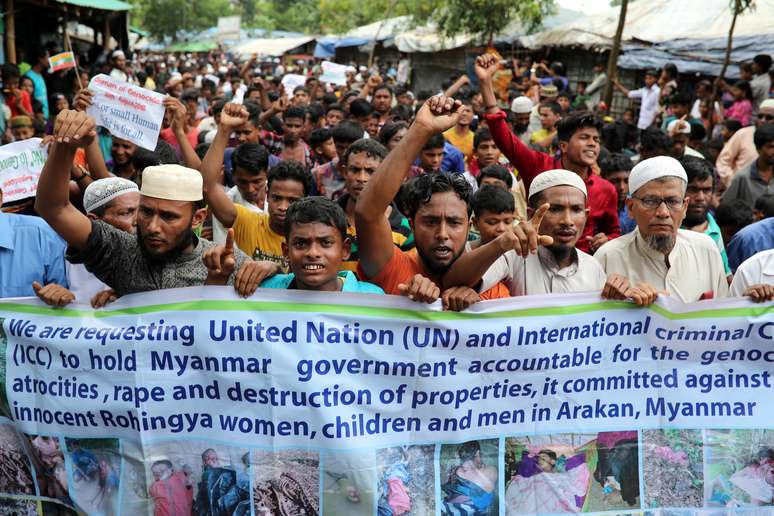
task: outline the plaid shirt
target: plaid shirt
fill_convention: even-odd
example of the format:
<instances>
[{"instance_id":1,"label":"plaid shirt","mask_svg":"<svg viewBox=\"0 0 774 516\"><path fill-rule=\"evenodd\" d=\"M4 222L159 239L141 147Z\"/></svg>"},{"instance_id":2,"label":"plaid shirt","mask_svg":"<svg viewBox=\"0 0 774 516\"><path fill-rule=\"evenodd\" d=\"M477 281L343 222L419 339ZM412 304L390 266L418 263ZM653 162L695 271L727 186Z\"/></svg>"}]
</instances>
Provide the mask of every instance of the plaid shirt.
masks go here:
<instances>
[{"instance_id":1,"label":"plaid shirt","mask_svg":"<svg viewBox=\"0 0 774 516\"><path fill-rule=\"evenodd\" d=\"M260 133L260 143L267 148L270 153L276 156L281 156L284 149L284 140L283 136L270 131L265 130ZM304 158L302 163L307 171L311 171L315 164L315 163L312 151L308 144L302 140L301 142L304 149Z\"/></svg>"}]
</instances>

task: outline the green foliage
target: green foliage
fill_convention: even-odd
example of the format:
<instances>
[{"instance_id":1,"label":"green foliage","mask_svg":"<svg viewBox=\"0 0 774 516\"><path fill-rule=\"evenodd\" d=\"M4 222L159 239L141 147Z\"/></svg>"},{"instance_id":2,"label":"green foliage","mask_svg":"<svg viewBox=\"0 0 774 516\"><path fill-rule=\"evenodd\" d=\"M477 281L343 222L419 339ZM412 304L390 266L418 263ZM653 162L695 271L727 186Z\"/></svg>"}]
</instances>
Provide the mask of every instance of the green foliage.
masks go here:
<instances>
[{"instance_id":1,"label":"green foliage","mask_svg":"<svg viewBox=\"0 0 774 516\"><path fill-rule=\"evenodd\" d=\"M136 6L132 14L136 23L156 37L160 38L167 36L174 38L179 30L189 30L193 31L205 29L216 25L218 17L233 14L230 1L226 0L134 0L133 4Z\"/></svg>"},{"instance_id":2,"label":"green foliage","mask_svg":"<svg viewBox=\"0 0 774 516\"><path fill-rule=\"evenodd\" d=\"M493 36L501 31L514 21L518 21L529 30L534 30L542 22L543 18L553 11L554 4L553 0L443 0L442 5L429 17L438 24L440 32L447 37L451 37L461 34L470 34L480 38L483 43L489 43Z\"/></svg>"}]
</instances>

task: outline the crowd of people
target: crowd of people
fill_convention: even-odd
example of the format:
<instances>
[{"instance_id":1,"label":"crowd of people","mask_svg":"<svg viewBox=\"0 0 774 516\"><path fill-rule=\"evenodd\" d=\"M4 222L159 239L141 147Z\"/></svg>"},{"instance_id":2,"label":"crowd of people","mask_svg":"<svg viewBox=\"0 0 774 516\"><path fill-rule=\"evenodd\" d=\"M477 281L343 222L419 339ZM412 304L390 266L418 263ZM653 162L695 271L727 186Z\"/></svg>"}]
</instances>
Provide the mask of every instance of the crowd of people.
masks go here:
<instances>
[{"instance_id":1,"label":"crowd of people","mask_svg":"<svg viewBox=\"0 0 774 516\"><path fill-rule=\"evenodd\" d=\"M395 71L351 67L344 86L319 81L320 68L312 63L289 66L270 60L233 61L225 54L167 56L115 51L76 71L47 73L49 48L31 52L25 65L2 65L4 142L41 137L49 152L33 198L0 204L0 297L37 296L54 307L78 301L99 308L126 294L197 285L232 285L241 296L252 296L258 287L402 295L422 304L441 300L445 310L463 310L482 300L534 294L599 291L603 297L648 305L664 294L685 302L744 295L758 302L774 299L774 106L770 55L761 55L740 66L742 78L732 83L720 80L683 84L674 66L645 71L642 88L628 89L597 65L593 82L571 84L562 62L505 61L493 51L477 57L474 77L452 78L436 91L416 91L396 81ZM95 97L87 81L100 73L166 94L163 124L156 149L144 149L97 126L87 112ZM616 116L600 97L608 81L637 106ZM283 84L284 73L305 74L306 82L288 91Z\"/></svg>"}]
</instances>

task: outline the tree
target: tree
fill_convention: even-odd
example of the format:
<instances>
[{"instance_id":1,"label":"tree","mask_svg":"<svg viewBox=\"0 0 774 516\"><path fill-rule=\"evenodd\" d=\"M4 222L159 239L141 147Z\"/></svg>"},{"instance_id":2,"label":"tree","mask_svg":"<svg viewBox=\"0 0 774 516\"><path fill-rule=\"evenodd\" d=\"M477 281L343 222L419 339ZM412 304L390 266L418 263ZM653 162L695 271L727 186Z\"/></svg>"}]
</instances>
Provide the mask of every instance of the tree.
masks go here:
<instances>
[{"instance_id":1,"label":"tree","mask_svg":"<svg viewBox=\"0 0 774 516\"><path fill-rule=\"evenodd\" d=\"M621 0L618 23L616 33L614 37L613 44L609 57L607 67L607 75L608 79L604 91L604 101L608 107L611 105L613 94L613 85L612 80L617 74L617 62L620 51L622 36L625 24L628 2L630 0Z\"/></svg>"},{"instance_id":2,"label":"tree","mask_svg":"<svg viewBox=\"0 0 774 516\"><path fill-rule=\"evenodd\" d=\"M169 36L176 39L180 31L189 30L195 31L215 26L219 16L226 16L232 13L230 0L138 0L134 3L137 7L137 13L141 19L141 26L155 37L162 38Z\"/></svg>"},{"instance_id":3,"label":"tree","mask_svg":"<svg viewBox=\"0 0 774 516\"><path fill-rule=\"evenodd\" d=\"M554 0L443 0L442 4L428 17L436 22L441 33L448 38L463 34L475 35L483 41L490 45L494 36L506 28L511 22L518 20L530 32L540 25L543 19L553 11Z\"/></svg>"}]
</instances>

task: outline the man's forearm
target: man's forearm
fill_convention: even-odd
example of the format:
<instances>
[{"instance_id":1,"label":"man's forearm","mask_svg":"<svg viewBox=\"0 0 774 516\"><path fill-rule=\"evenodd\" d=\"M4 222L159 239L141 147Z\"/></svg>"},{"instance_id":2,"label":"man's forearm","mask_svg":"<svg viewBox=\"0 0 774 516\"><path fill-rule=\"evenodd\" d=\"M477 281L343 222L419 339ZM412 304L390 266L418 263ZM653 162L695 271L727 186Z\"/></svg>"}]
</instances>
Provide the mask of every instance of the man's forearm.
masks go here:
<instances>
[{"instance_id":1,"label":"man's forearm","mask_svg":"<svg viewBox=\"0 0 774 516\"><path fill-rule=\"evenodd\" d=\"M496 113L499 109L493 86L491 80L480 80L480 89L485 107L488 114Z\"/></svg>"},{"instance_id":2,"label":"man's forearm","mask_svg":"<svg viewBox=\"0 0 774 516\"><path fill-rule=\"evenodd\" d=\"M70 172L76 151L73 147L57 143L52 143L49 149L48 157L40 175L37 188L35 210L45 218L45 214L53 213L63 208L69 204L69 186Z\"/></svg>"}]
</instances>

